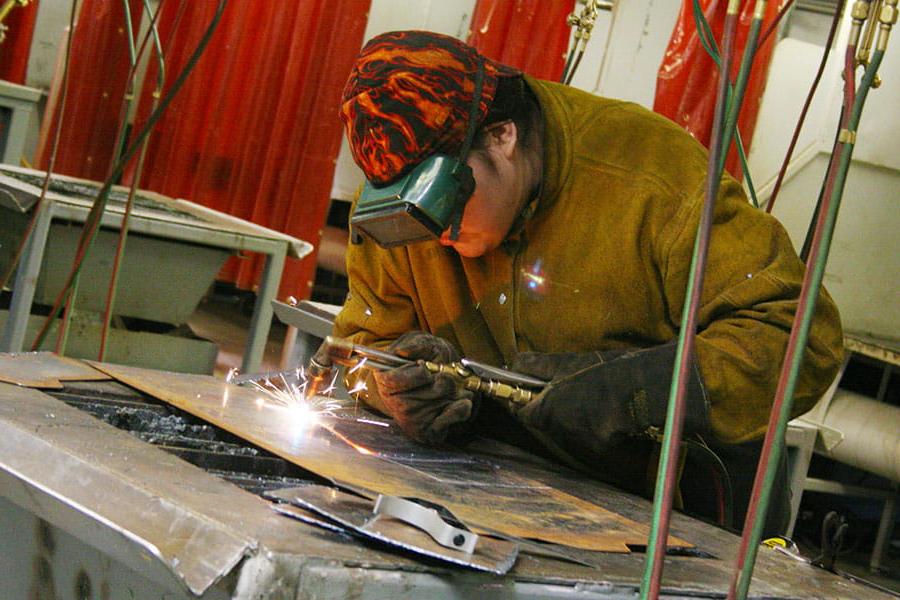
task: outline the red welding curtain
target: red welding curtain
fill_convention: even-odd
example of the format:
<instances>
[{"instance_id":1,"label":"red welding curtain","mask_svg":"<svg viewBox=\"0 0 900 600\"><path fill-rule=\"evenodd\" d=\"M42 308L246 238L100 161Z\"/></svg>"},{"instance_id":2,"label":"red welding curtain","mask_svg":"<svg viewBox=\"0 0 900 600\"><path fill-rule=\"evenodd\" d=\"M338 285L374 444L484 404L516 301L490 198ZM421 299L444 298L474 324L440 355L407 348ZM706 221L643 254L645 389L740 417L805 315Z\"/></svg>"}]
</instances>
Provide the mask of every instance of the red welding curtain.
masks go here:
<instances>
[{"instance_id":1,"label":"red welding curtain","mask_svg":"<svg viewBox=\"0 0 900 600\"><path fill-rule=\"evenodd\" d=\"M718 69L700 44L693 15L693 0L684 0L671 38L658 73L654 110L678 123L708 147L718 82ZM738 126L748 151L757 119L774 43L774 34L758 51L746 90ZM730 75L734 80L739 69L753 13L755 0L744 0L741 5ZM728 1L724 0L699 0L718 44L720 45ZM727 171L740 178L741 172L736 146L731 146L726 164ZM766 30L787 0L768 3L762 29Z\"/></svg>"},{"instance_id":2,"label":"red welding curtain","mask_svg":"<svg viewBox=\"0 0 900 600\"><path fill-rule=\"evenodd\" d=\"M214 38L186 84L159 123L149 147L141 186L172 196L182 197L318 244L329 202L334 168L342 132L337 110L342 89L362 42L370 0L308 0L286 3L279 0L230 0ZM217 2L188 2L174 32L178 3L168 1L161 16L162 38L168 41L167 66L170 81L182 69L215 10ZM279 295L308 298L315 269L314 255L300 261L288 259ZM231 259L220 276L247 290L256 285L263 258ZM140 106L140 123L149 111L151 86L145 84ZM155 68L149 69L147 81L155 77Z\"/></svg>"},{"instance_id":3,"label":"red welding curtain","mask_svg":"<svg viewBox=\"0 0 900 600\"><path fill-rule=\"evenodd\" d=\"M0 78L14 83L25 84L27 66L37 13L38 5L38 0L34 1L25 7L14 8L5 20L4 24L8 27L5 40L0 46Z\"/></svg>"},{"instance_id":4,"label":"red welding curtain","mask_svg":"<svg viewBox=\"0 0 900 600\"><path fill-rule=\"evenodd\" d=\"M54 171L69 175L97 180L106 179L112 157L127 76L130 70L129 55L126 30L123 26L125 15L122 3L105 0L83 0L76 23L69 69L69 86L65 113ZM39 168L47 168L51 145L45 134L38 148L36 161ZM143 8L141 0L128 0L135 28L141 17ZM44 127L44 132L55 130L55 123L59 116L58 103L51 103L55 109L53 122ZM54 85L59 85L62 73L56 73Z\"/></svg>"},{"instance_id":5,"label":"red welding curtain","mask_svg":"<svg viewBox=\"0 0 900 600\"><path fill-rule=\"evenodd\" d=\"M487 57L517 68L537 78L558 81L562 74L570 31L565 19L574 9L576 0L478 0L473 14L468 41Z\"/></svg>"}]
</instances>

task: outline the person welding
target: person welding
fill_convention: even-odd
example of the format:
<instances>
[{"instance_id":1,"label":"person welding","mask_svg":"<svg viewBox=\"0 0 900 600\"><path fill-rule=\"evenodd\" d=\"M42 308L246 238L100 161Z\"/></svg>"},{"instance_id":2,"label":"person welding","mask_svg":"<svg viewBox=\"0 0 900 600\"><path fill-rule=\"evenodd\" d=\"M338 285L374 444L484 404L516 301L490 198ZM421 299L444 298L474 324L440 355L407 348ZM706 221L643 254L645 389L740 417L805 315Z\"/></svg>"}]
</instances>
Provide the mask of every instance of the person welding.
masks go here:
<instances>
[{"instance_id":1,"label":"person welding","mask_svg":"<svg viewBox=\"0 0 900 600\"><path fill-rule=\"evenodd\" d=\"M428 444L442 443L472 431L531 446L598 478L640 494L651 495L675 358L678 330L701 207L707 163L706 149L674 123L637 105L596 96L560 84L535 79L489 59L455 38L423 31L400 31L377 36L362 48L345 87L340 111L350 149L367 180L354 206L347 260L350 293L335 322L334 335L416 361L396 368L353 374L369 380L363 401L392 417L409 438ZM740 184L726 174L717 201L687 403L685 436L715 449L732 475L738 509L749 494L760 438L764 432L805 269L780 223L747 203ZM797 415L808 410L834 379L842 357L842 334L837 308L824 290L819 299L793 406ZM452 377L426 369L422 362L451 363L465 357L549 381L531 402L503 407L462 386ZM680 487L686 510L703 513L712 489L708 470L686 468ZM784 515L787 495L769 512Z\"/></svg>"}]
</instances>

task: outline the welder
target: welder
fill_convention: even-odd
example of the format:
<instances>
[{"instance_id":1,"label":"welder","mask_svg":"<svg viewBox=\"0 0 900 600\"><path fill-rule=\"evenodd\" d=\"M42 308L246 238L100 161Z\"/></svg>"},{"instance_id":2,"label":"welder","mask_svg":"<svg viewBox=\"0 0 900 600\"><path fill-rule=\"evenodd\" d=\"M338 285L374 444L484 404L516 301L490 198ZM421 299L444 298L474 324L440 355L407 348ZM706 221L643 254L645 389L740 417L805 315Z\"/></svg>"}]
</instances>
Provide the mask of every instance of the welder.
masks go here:
<instances>
[{"instance_id":1,"label":"welder","mask_svg":"<svg viewBox=\"0 0 900 600\"><path fill-rule=\"evenodd\" d=\"M415 363L370 373L364 401L394 418L407 436L428 444L453 442L474 431L531 447L630 491L651 495L676 352L676 343L707 171L707 150L677 125L633 103L609 99L531 77L489 59L455 39L424 31L382 33L363 46L344 89L341 114L352 155L368 179L355 204L347 260L350 292L335 324L334 335L410 358L447 363L466 357L550 381L529 405L502 407ZM780 223L749 205L738 182L724 175L717 200L687 401L685 436L718 454L734 484L738 516L749 492L760 438L764 432L805 269ZM836 306L824 290L819 298L793 406L797 415L809 409L834 379L842 354L842 334ZM680 487L685 509L702 512L713 493L713 477L700 460L695 468L686 465ZM769 512L783 518L786 508L785 486L779 486Z\"/></svg>"}]
</instances>

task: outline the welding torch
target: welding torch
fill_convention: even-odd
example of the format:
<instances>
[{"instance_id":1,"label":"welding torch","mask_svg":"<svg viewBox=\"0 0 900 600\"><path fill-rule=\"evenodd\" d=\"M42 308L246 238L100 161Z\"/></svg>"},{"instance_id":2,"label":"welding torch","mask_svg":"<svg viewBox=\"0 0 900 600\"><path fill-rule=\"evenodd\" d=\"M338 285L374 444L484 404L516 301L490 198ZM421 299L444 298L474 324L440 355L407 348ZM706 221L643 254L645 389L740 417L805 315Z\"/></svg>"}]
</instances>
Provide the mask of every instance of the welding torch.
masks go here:
<instances>
[{"instance_id":1,"label":"welding torch","mask_svg":"<svg viewBox=\"0 0 900 600\"><path fill-rule=\"evenodd\" d=\"M417 363L422 365L431 373L448 375L467 389L498 400L508 405L522 406L531 402L534 396L548 383L540 379L463 358L459 361L444 364L430 361L407 359L385 351L352 343L345 339L328 336L310 361L306 370L307 382L306 397L314 396L333 376L335 365L356 366L365 361L364 367L381 370L387 370Z\"/></svg>"}]
</instances>

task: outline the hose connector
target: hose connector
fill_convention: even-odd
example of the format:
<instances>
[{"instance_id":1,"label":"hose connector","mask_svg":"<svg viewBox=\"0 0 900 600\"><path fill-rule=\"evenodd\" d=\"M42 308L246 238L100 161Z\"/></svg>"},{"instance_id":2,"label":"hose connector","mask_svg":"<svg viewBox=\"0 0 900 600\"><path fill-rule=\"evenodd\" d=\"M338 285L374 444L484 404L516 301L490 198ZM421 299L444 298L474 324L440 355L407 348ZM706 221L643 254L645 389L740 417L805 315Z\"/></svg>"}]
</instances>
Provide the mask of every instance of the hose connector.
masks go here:
<instances>
[{"instance_id":1,"label":"hose connector","mask_svg":"<svg viewBox=\"0 0 900 600\"><path fill-rule=\"evenodd\" d=\"M864 0L856 0L853 5L851 12L852 22L849 36L848 45L857 46L859 42L863 24L867 19L869 15L870 1ZM861 62L863 59L859 54L856 61Z\"/></svg>"},{"instance_id":2,"label":"hose connector","mask_svg":"<svg viewBox=\"0 0 900 600\"><path fill-rule=\"evenodd\" d=\"M878 17L880 24L876 46L876 50L884 52L886 49L890 32L893 26L898 21L898 0L884 0L880 13Z\"/></svg>"}]
</instances>

